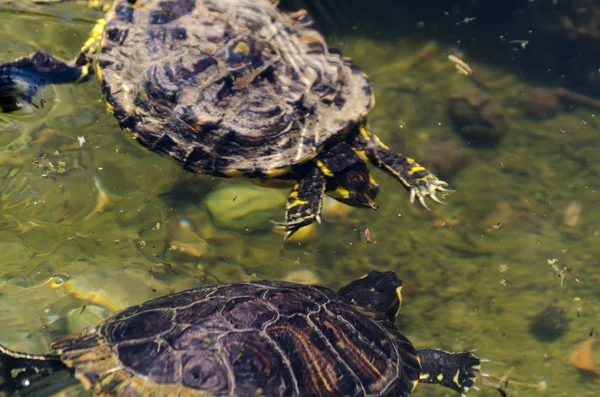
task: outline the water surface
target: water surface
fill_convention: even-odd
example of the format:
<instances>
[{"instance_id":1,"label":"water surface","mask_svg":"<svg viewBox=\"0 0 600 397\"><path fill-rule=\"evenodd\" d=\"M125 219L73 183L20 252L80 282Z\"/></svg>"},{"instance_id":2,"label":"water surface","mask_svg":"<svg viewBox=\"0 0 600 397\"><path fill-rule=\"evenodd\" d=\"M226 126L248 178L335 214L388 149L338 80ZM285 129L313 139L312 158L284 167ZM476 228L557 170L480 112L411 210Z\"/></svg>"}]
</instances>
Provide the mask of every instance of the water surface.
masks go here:
<instances>
[{"instance_id":1,"label":"water surface","mask_svg":"<svg viewBox=\"0 0 600 397\"><path fill-rule=\"evenodd\" d=\"M456 192L446 197L446 207L430 203L431 212L408 202L408 194L398 183L378 170L372 170L381 188L378 211L334 209L325 214L323 223L307 241L285 244L271 229L267 219L283 219L286 190L268 189L242 181L217 179L184 172L177 164L138 145L105 110L98 81L43 89L46 106L0 115L0 313L0 341L17 349L44 353L53 339L93 324L120 308L196 284L257 279L284 279L303 269L322 284L335 289L371 269L396 270L406 285L403 312L398 324L417 346L453 350L478 349L478 355L494 360L484 370L497 376L516 366L511 379L529 383L548 382L547 396L592 396L600 392L592 377L581 373L567 363L571 350L600 327L599 200L599 122L596 110L579 106L542 120L528 116L522 100L540 82L522 78L520 69L498 64L486 53L469 50L420 24L415 16L414 28L386 26L384 31L371 22L347 27L324 26L330 45L339 47L370 75L378 101L370 116L372 128L392 149L416 157L420 163L438 170ZM101 12L74 5L26 6L0 2L0 63L42 49L67 59L76 53ZM460 137L447 114L450 100L492 104L491 117L503 118L505 135L493 146ZM215 202L244 214L244 225L220 220L209 210ZM477 79L458 73L448 54L464 58L477 73ZM415 395L451 395L441 389L421 385ZM509 392L519 396L538 396L536 389L509 386ZM368 225L374 244L367 244L362 232ZM531 326L542 312L541 333ZM498 396L494 389L485 389L481 395ZM548 86L564 83L550 80ZM548 328L558 328L556 336Z\"/></svg>"}]
</instances>

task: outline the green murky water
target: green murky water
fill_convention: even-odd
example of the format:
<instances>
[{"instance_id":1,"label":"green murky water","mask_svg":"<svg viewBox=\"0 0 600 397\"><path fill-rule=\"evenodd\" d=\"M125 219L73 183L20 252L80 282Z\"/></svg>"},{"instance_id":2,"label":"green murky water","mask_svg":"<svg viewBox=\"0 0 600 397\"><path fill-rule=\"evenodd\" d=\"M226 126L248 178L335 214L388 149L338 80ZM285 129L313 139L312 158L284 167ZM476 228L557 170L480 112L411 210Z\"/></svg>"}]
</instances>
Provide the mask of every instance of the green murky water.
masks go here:
<instances>
[{"instance_id":1,"label":"green murky water","mask_svg":"<svg viewBox=\"0 0 600 397\"><path fill-rule=\"evenodd\" d=\"M456 192L447 197L448 206L434 206L430 212L408 202L408 195L394 180L374 169L374 174L381 187L378 212L329 205L321 225L302 242L282 244L281 237L270 229L269 219L283 219L286 190L267 189L242 181L221 180L187 173L169 159L147 151L122 131L103 105L98 82L46 88L41 95L46 105L0 116L0 342L22 351L45 352L52 340L98 322L112 311L164 294L203 283L228 282L257 278L308 278L334 289L374 268L396 270L406 284L403 314L398 324L416 345L452 350L477 349L479 355L493 360L484 370L497 376L516 366L511 379L534 384L545 380L550 396L589 396L600 393L592 375L581 373L568 363L569 353L600 326L600 213L599 209L600 117L588 108L578 106L542 121L529 118L521 103L533 86L475 53L463 55L476 72L477 79L460 74L447 57L458 52L442 42L354 35L330 38L331 45L338 46L371 76L378 102L370 117L373 130L395 150L415 156L422 164L438 170ZM0 2L0 64L40 48L65 58L73 57L101 13L74 5L26 6ZM448 113L449 101L481 109L487 121L498 122L505 135L494 147L469 143L453 129ZM525 396L539 395L535 389L509 386L510 395ZM536 315L550 307L554 308L537 331L531 327ZM421 385L416 395L451 395L440 389ZM367 244L361 232L368 225L374 244ZM496 396L498 391L485 388L479 395ZM556 336L550 335L548 327L561 328Z\"/></svg>"}]
</instances>

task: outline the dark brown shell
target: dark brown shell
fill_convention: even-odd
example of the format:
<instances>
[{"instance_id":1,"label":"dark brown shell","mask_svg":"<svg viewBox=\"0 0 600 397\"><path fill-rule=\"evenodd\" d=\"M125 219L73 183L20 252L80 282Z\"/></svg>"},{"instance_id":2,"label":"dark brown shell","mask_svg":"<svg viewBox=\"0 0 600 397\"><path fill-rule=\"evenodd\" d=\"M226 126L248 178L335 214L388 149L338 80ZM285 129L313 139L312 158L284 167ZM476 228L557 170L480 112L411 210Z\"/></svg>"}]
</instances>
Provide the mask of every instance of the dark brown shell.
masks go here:
<instances>
[{"instance_id":1,"label":"dark brown shell","mask_svg":"<svg viewBox=\"0 0 600 397\"><path fill-rule=\"evenodd\" d=\"M170 295L129 308L87 332L56 342L54 346L66 364L75 368L77 377L94 390L95 394L128 392L132 395L184 395L247 396L252 395L279 396L364 396L405 395L397 392L402 376L406 381L405 366L419 366L413 346L391 327L391 323L367 316L337 298L333 291L323 288L279 282L251 282L198 288Z\"/></svg>"},{"instance_id":2,"label":"dark brown shell","mask_svg":"<svg viewBox=\"0 0 600 397\"><path fill-rule=\"evenodd\" d=\"M150 149L169 154L191 168L226 174L238 172L276 176L286 172L290 166L304 162L316 155L325 142L337 134L346 132L367 114L371 106L371 88L360 70L339 54L328 49L321 34L312 28L310 19L302 12L291 14L283 12L270 0L140 0L133 7L125 0L118 0L114 9L108 16L104 35L96 56L98 73L103 83L107 101L123 127L132 130L141 142Z\"/></svg>"}]
</instances>

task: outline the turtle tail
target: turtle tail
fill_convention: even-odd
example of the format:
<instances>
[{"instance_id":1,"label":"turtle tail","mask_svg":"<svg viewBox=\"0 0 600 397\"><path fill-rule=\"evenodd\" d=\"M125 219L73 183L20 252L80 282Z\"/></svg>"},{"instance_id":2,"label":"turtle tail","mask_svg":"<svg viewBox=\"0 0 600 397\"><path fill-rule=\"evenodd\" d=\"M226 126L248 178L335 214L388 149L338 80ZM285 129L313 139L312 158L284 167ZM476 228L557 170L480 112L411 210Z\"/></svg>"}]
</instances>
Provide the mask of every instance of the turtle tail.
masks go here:
<instances>
[{"instance_id":1,"label":"turtle tail","mask_svg":"<svg viewBox=\"0 0 600 397\"><path fill-rule=\"evenodd\" d=\"M72 370L63 363L58 355L34 355L17 352L0 345L0 394L25 396L23 395L30 395L43 396L57 391L55 387L64 388L77 381L72 377Z\"/></svg>"}]
</instances>

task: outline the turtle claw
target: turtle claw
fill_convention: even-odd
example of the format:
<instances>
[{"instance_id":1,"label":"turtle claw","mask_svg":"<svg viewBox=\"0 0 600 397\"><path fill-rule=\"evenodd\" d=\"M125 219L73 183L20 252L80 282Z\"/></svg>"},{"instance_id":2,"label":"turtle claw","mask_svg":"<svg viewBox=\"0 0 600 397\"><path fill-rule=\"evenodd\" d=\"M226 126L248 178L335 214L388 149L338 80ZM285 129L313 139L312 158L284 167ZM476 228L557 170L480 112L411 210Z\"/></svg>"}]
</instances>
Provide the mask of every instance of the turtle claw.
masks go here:
<instances>
[{"instance_id":1,"label":"turtle claw","mask_svg":"<svg viewBox=\"0 0 600 397\"><path fill-rule=\"evenodd\" d=\"M418 195L418 198L420 203L425 209L430 210L430 209L426 204L424 198L424 196L420 195Z\"/></svg>"},{"instance_id":2,"label":"turtle claw","mask_svg":"<svg viewBox=\"0 0 600 397\"><path fill-rule=\"evenodd\" d=\"M433 201L437 203L442 205L446 205L446 203L442 201L438 198L437 197L435 194L431 194L430 197Z\"/></svg>"},{"instance_id":3,"label":"turtle claw","mask_svg":"<svg viewBox=\"0 0 600 397\"><path fill-rule=\"evenodd\" d=\"M300 229L313 223L313 218L305 219L300 219L288 222L281 222L270 220L276 230L280 230L285 231L283 240L286 241ZM317 222L320 223L320 217L316 217Z\"/></svg>"},{"instance_id":4,"label":"turtle claw","mask_svg":"<svg viewBox=\"0 0 600 397\"><path fill-rule=\"evenodd\" d=\"M433 201L439 204L443 205L447 204L436 196L436 191L447 192L453 192L454 190L444 188L449 184L446 182L438 179L433 174L429 174L426 178L419 180L420 183L410 187L410 202L414 203L417 197L419 202L425 209L429 210L430 208L426 205L425 198L428 197Z\"/></svg>"}]
</instances>

